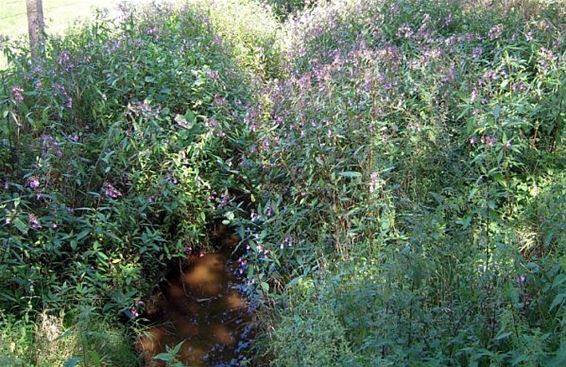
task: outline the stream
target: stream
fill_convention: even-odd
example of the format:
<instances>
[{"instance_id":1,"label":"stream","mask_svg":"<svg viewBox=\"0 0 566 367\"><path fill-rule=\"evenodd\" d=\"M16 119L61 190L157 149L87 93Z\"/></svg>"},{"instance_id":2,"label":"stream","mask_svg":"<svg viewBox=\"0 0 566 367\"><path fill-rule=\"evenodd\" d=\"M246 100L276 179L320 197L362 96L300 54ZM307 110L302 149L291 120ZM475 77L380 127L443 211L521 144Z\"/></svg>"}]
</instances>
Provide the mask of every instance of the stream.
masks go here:
<instances>
[{"instance_id":1,"label":"stream","mask_svg":"<svg viewBox=\"0 0 566 367\"><path fill-rule=\"evenodd\" d=\"M144 313L143 317L151 322L138 338L136 347L143 357L146 367L157 367L166 366L165 362L154 359L155 356L182 342L179 352L176 357L178 361L192 367L210 366L217 367L240 366L245 354L255 333L253 326L253 306L246 295L246 285L242 284L243 260L233 260L221 252L215 253L204 253L188 256L185 264L164 282L159 292L153 296Z\"/></svg>"}]
</instances>

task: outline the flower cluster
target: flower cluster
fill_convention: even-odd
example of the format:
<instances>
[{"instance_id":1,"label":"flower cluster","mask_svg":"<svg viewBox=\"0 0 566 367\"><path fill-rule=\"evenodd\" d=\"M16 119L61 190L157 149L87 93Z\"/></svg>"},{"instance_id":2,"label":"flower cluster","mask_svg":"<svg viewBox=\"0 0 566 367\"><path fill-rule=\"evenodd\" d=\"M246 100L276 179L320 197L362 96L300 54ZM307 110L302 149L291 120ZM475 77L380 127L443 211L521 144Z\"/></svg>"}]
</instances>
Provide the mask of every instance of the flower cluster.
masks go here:
<instances>
[{"instance_id":1,"label":"flower cluster","mask_svg":"<svg viewBox=\"0 0 566 367\"><path fill-rule=\"evenodd\" d=\"M20 103L24 101L24 97L23 94L24 90L21 88L17 86L13 86L11 90L12 99L17 103Z\"/></svg>"},{"instance_id":2,"label":"flower cluster","mask_svg":"<svg viewBox=\"0 0 566 367\"><path fill-rule=\"evenodd\" d=\"M109 182L105 181L103 184L102 189L105 195L110 198L115 199L116 199L124 195Z\"/></svg>"},{"instance_id":3,"label":"flower cluster","mask_svg":"<svg viewBox=\"0 0 566 367\"><path fill-rule=\"evenodd\" d=\"M42 144L42 152L44 156L48 155L49 154L53 154L59 158L63 156L63 151L60 145L55 139L52 135L47 134L43 134L42 136L41 134L40 140Z\"/></svg>"},{"instance_id":4,"label":"flower cluster","mask_svg":"<svg viewBox=\"0 0 566 367\"><path fill-rule=\"evenodd\" d=\"M60 83L54 83L52 87L53 89L54 94L63 98L64 102L63 103L65 108L70 109L72 109L73 105L73 99L69 94L66 89L64 85Z\"/></svg>"},{"instance_id":5,"label":"flower cluster","mask_svg":"<svg viewBox=\"0 0 566 367\"><path fill-rule=\"evenodd\" d=\"M33 190L35 190L39 188L40 184L39 178L36 176L32 176L28 178L27 185Z\"/></svg>"}]
</instances>

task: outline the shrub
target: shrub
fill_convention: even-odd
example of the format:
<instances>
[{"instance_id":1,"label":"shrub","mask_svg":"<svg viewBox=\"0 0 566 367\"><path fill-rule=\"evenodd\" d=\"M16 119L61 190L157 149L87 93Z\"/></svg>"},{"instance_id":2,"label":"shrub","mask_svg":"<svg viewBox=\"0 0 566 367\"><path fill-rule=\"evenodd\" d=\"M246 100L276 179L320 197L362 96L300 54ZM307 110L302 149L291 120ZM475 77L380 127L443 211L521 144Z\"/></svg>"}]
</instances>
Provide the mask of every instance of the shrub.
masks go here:
<instances>
[{"instance_id":1,"label":"shrub","mask_svg":"<svg viewBox=\"0 0 566 367\"><path fill-rule=\"evenodd\" d=\"M198 0L192 0L202 11L206 13L216 34L231 45L236 60L246 68L251 69L256 78L278 77L280 71L280 52L277 40L279 24L270 8L255 0L216 0L212 1Z\"/></svg>"},{"instance_id":2,"label":"shrub","mask_svg":"<svg viewBox=\"0 0 566 367\"><path fill-rule=\"evenodd\" d=\"M461 2L406 1L337 1L308 10L283 25L288 79L272 83L268 110L251 114L258 141L258 160L264 167L261 181L262 205L248 238L256 254L253 272L282 294L273 297L281 309L291 307L269 321L274 327L268 347L278 365L308 364L322 355L333 356L325 365L413 365L485 365L558 363L563 354L561 347L563 311L561 279L563 250L556 233L563 233L563 226L528 225L535 233L530 256L525 253L516 229L523 227L536 194L525 192L525 187L544 187L558 207L541 209L553 223L563 220L560 190L564 166L556 161L564 151L563 141L565 49L561 8L556 3L540 4L529 15L520 7L494 5L478 11ZM297 295L294 290L305 278L313 283L306 295ZM332 347L346 344L350 361L338 358ZM315 342L312 335L331 335L326 349ZM294 349L305 351L300 357L284 353ZM313 322L333 319L333 325ZM545 293L538 303L532 297Z\"/></svg>"},{"instance_id":3,"label":"shrub","mask_svg":"<svg viewBox=\"0 0 566 367\"><path fill-rule=\"evenodd\" d=\"M122 9L119 21L102 16L93 23L73 30L62 38L49 38L45 60L31 65L26 49L6 48L11 67L1 72L2 84L0 91L2 188L0 206L3 226L0 230L2 241L0 273L0 308L12 314L19 314L29 307L63 309L70 305L85 303L114 314L148 289L169 260L206 245L206 228L210 221L223 213L233 188L245 187L237 170L241 152L247 143L246 126L242 123L243 111L253 101L250 73L235 60L232 45L223 41L214 32L208 16L194 6L176 9L156 5L144 10Z\"/></svg>"}]
</instances>

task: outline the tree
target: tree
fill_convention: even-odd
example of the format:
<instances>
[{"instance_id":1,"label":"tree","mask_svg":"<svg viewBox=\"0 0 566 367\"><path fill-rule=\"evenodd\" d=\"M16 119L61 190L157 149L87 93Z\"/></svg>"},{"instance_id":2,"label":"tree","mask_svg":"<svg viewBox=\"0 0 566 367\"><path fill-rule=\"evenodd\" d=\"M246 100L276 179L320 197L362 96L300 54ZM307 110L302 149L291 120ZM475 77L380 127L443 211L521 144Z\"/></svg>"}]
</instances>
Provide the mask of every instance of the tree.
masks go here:
<instances>
[{"instance_id":1,"label":"tree","mask_svg":"<svg viewBox=\"0 0 566 367\"><path fill-rule=\"evenodd\" d=\"M45 30L43 13L42 0L26 0L28 23L28 28L32 58L35 60L43 54L44 50L45 34Z\"/></svg>"}]
</instances>

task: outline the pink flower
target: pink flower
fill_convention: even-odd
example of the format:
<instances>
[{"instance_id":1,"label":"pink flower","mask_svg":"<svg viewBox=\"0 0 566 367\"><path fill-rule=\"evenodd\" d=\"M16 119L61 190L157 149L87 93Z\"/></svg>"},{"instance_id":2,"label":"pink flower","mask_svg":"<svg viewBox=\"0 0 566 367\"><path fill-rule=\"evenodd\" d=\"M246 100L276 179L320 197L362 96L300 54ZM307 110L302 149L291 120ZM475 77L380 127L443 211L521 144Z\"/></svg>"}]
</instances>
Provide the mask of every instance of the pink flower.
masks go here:
<instances>
[{"instance_id":1,"label":"pink flower","mask_svg":"<svg viewBox=\"0 0 566 367\"><path fill-rule=\"evenodd\" d=\"M22 88L15 86L13 86L11 92L13 100L17 103L19 103L23 102L24 98L23 94L24 90Z\"/></svg>"},{"instance_id":2,"label":"pink flower","mask_svg":"<svg viewBox=\"0 0 566 367\"><path fill-rule=\"evenodd\" d=\"M490 40L494 40L500 38L503 32L503 26L502 24L498 24L491 28L488 34L488 36Z\"/></svg>"},{"instance_id":3,"label":"pink flower","mask_svg":"<svg viewBox=\"0 0 566 367\"><path fill-rule=\"evenodd\" d=\"M111 184L108 182L104 182L103 187L103 189L106 195L111 198L114 199L118 198L122 196L122 193Z\"/></svg>"},{"instance_id":4,"label":"pink flower","mask_svg":"<svg viewBox=\"0 0 566 367\"><path fill-rule=\"evenodd\" d=\"M30 188L34 190L38 188L40 185L39 178L38 180L37 176L33 176L29 178L27 183Z\"/></svg>"},{"instance_id":5,"label":"pink flower","mask_svg":"<svg viewBox=\"0 0 566 367\"><path fill-rule=\"evenodd\" d=\"M497 142L497 138L491 135L486 135L482 137L482 143L489 147L492 147Z\"/></svg>"},{"instance_id":6,"label":"pink flower","mask_svg":"<svg viewBox=\"0 0 566 367\"><path fill-rule=\"evenodd\" d=\"M371 193L375 192L378 186L379 180L379 173L377 172L373 172L370 177L370 181L369 192Z\"/></svg>"},{"instance_id":7,"label":"pink flower","mask_svg":"<svg viewBox=\"0 0 566 367\"><path fill-rule=\"evenodd\" d=\"M42 226L38 218L33 214L29 214L28 216L28 220L31 228L34 230L38 230L42 228Z\"/></svg>"}]
</instances>

